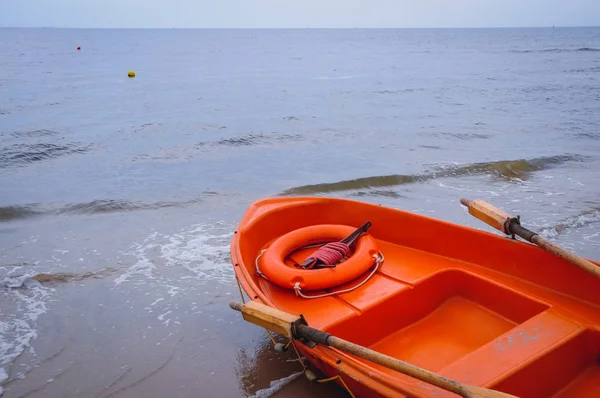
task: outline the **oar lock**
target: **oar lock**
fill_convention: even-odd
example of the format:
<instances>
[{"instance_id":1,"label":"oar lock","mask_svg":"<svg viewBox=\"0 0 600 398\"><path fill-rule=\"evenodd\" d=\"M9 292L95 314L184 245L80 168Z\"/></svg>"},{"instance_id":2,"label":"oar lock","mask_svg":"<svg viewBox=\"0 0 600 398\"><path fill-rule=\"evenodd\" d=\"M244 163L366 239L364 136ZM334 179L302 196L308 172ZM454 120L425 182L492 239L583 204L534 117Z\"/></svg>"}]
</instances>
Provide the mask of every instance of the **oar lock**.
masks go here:
<instances>
[{"instance_id":1,"label":"oar lock","mask_svg":"<svg viewBox=\"0 0 600 398\"><path fill-rule=\"evenodd\" d=\"M515 235L515 233L511 230L513 224L516 225L521 225L520 220L520 214L515 217L508 218L505 225L505 233L511 235L512 240L516 240Z\"/></svg>"}]
</instances>

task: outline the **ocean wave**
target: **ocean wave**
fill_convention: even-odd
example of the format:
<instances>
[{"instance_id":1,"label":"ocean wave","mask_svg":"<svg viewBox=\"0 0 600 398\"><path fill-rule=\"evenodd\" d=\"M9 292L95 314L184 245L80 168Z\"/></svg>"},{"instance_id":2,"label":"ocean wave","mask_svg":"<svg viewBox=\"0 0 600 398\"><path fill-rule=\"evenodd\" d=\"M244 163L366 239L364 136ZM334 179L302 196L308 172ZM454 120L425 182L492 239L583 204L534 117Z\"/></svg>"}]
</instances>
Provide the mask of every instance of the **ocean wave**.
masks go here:
<instances>
[{"instance_id":1,"label":"ocean wave","mask_svg":"<svg viewBox=\"0 0 600 398\"><path fill-rule=\"evenodd\" d=\"M74 215L99 214L121 212L128 212L144 210L154 210L164 208L183 208L187 206L202 202L207 196L221 196L221 194L211 191L205 191L200 196L186 200L178 201L166 201L148 202L119 199L100 199L87 202L66 204L66 205L41 204L37 203L22 205L12 205L0 206L0 222L4 222L29 218L38 216L51 215Z\"/></svg>"},{"instance_id":2,"label":"ocean wave","mask_svg":"<svg viewBox=\"0 0 600 398\"><path fill-rule=\"evenodd\" d=\"M16 205L0 206L0 222L4 221L8 221L27 218L44 214L44 211L39 209L39 205L35 204L28 205Z\"/></svg>"},{"instance_id":3,"label":"ocean wave","mask_svg":"<svg viewBox=\"0 0 600 398\"><path fill-rule=\"evenodd\" d=\"M526 180L531 172L543 170L571 161L580 160L580 157L568 155L555 156L529 159L507 160L477 163L462 165L451 164L444 166L438 166L438 170L428 173L405 175L391 175L366 177L329 183L316 184L293 187L283 191L280 195L302 195L351 190L379 188L427 181L440 178L487 174L500 178L510 180Z\"/></svg>"},{"instance_id":4,"label":"ocean wave","mask_svg":"<svg viewBox=\"0 0 600 398\"><path fill-rule=\"evenodd\" d=\"M567 218L559 222L554 225L541 228L538 232L541 236L548 238L553 238L558 236L566 231L583 227L600 222L600 208L595 208L586 210L576 215Z\"/></svg>"}]
</instances>

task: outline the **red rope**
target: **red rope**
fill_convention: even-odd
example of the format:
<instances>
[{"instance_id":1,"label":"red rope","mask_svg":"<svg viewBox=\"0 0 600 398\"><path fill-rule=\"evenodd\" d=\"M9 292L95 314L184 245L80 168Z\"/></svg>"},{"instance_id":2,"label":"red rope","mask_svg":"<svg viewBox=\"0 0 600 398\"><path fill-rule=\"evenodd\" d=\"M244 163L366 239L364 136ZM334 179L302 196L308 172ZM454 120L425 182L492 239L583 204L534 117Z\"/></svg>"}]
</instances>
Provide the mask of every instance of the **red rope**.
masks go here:
<instances>
[{"instance_id":1,"label":"red rope","mask_svg":"<svg viewBox=\"0 0 600 398\"><path fill-rule=\"evenodd\" d=\"M334 266L344 258L350 256L351 250L349 246L344 243L340 242L331 242L321 247L311 255L311 258L315 259L315 262L308 267L310 268L315 265L316 261L319 260L326 265L330 266Z\"/></svg>"}]
</instances>

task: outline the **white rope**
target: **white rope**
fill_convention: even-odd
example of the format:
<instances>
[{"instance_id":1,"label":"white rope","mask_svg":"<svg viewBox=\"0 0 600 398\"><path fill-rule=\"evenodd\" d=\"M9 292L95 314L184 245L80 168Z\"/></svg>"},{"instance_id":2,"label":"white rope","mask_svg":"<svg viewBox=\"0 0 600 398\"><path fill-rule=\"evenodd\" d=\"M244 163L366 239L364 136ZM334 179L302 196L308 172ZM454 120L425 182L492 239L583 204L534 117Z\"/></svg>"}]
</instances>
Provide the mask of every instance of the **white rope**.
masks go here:
<instances>
[{"instance_id":1,"label":"white rope","mask_svg":"<svg viewBox=\"0 0 600 398\"><path fill-rule=\"evenodd\" d=\"M355 286L351 288L333 292L323 294L319 295L311 296L304 295L301 291L300 283L298 281L294 286L294 288L296 295L306 299L321 298L330 296L338 294L350 292L360 287L366 283L375 273L383 262L384 258L383 253L379 250L379 255L375 254L372 256L375 260L375 266L372 272L362 282Z\"/></svg>"},{"instance_id":2,"label":"white rope","mask_svg":"<svg viewBox=\"0 0 600 398\"><path fill-rule=\"evenodd\" d=\"M265 253L266 249L263 249L257 257L255 261L256 270L257 274L267 280L269 279L261 272L261 271L259 267L259 258Z\"/></svg>"}]
</instances>

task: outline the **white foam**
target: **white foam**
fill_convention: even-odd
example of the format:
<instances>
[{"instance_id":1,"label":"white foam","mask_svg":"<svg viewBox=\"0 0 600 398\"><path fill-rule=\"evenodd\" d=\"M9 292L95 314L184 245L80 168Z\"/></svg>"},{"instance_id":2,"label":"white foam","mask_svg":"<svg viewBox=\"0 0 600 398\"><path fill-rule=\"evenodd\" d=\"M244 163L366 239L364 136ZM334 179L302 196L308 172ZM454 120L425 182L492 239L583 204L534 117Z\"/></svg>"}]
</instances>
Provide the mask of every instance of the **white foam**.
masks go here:
<instances>
[{"instance_id":1,"label":"white foam","mask_svg":"<svg viewBox=\"0 0 600 398\"><path fill-rule=\"evenodd\" d=\"M162 301L165 299L161 297L162 298L159 298L149 305L153 306L160 302L161 301Z\"/></svg>"},{"instance_id":2,"label":"white foam","mask_svg":"<svg viewBox=\"0 0 600 398\"><path fill-rule=\"evenodd\" d=\"M3 390L2 383L8 379L8 375L5 369L4 368L0 368L0 396L3 395Z\"/></svg>"},{"instance_id":3,"label":"white foam","mask_svg":"<svg viewBox=\"0 0 600 398\"><path fill-rule=\"evenodd\" d=\"M152 271L156 268L149 260L145 259L141 259L128 269L125 273L115 279L115 284L118 285L122 283L135 276L140 275L147 277L145 278L153 279Z\"/></svg>"},{"instance_id":4,"label":"white foam","mask_svg":"<svg viewBox=\"0 0 600 398\"><path fill-rule=\"evenodd\" d=\"M171 285L166 285L169 289L167 293L172 297L173 297L178 294L178 293L180 289L179 287Z\"/></svg>"},{"instance_id":5,"label":"white foam","mask_svg":"<svg viewBox=\"0 0 600 398\"><path fill-rule=\"evenodd\" d=\"M437 184L439 187L444 188L445 188L458 191L470 191L469 189L465 189L451 186L438 181Z\"/></svg>"},{"instance_id":6,"label":"white foam","mask_svg":"<svg viewBox=\"0 0 600 398\"><path fill-rule=\"evenodd\" d=\"M138 286L143 289L148 300L145 310L156 314L157 320L167 327L176 327L181 324L180 319L181 311L195 311L198 307L196 302L190 303L188 308L181 308L177 305L173 305L171 298L193 294L193 298L197 297L196 288L215 281L229 285L235 276L229 257L229 244L234 228L220 223L210 225L204 224L191 226L171 235L154 232L141 242L134 244L122 255L133 257L133 264L124 270L113 282L117 285L126 286L127 291ZM150 286L153 294L147 293Z\"/></svg>"},{"instance_id":7,"label":"white foam","mask_svg":"<svg viewBox=\"0 0 600 398\"><path fill-rule=\"evenodd\" d=\"M0 304L0 312L2 316L0 323L0 383L8 377L5 366L10 364L27 349L31 354L35 352L30 342L39 336L35 325L38 317L47 312L46 302L54 289L44 287L36 281L31 279L31 275L5 277L0 284L0 289L4 290L4 297ZM23 377L24 373L15 376Z\"/></svg>"},{"instance_id":8,"label":"white foam","mask_svg":"<svg viewBox=\"0 0 600 398\"><path fill-rule=\"evenodd\" d=\"M164 320L165 316L173 312L170 310L168 311L163 314L159 315L157 319L161 321Z\"/></svg>"},{"instance_id":9,"label":"white foam","mask_svg":"<svg viewBox=\"0 0 600 398\"><path fill-rule=\"evenodd\" d=\"M595 238L596 238L600 236L600 233L597 232L591 235L585 235L584 234L583 239L587 241L596 243L600 243L600 240L592 239Z\"/></svg>"},{"instance_id":10,"label":"white foam","mask_svg":"<svg viewBox=\"0 0 600 398\"><path fill-rule=\"evenodd\" d=\"M600 222L600 210L591 210L593 211L588 211L575 216L570 217L555 225L550 227L546 227L542 228L539 232L540 235L546 238L554 238L566 230L579 228L584 227L590 224Z\"/></svg>"},{"instance_id":11,"label":"white foam","mask_svg":"<svg viewBox=\"0 0 600 398\"><path fill-rule=\"evenodd\" d=\"M230 266L229 255L229 244L232 233L222 233L223 229L231 232L232 228L224 228L218 223L214 225L196 225L184 231L171 235L160 234L155 232L142 242L133 246L127 254L132 255L137 261L115 280L115 284L119 285L129 280L152 279L168 280L170 276L162 274L158 275L157 264L163 267L179 267L188 271L190 275L181 277L186 278L192 277L204 281L217 280L228 284L233 278L233 271ZM165 284L169 288L168 295L173 296L179 293L180 287L170 284Z\"/></svg>"},{"instance_id":12,"label":"white foam","mask_svg":"<svg viewBox=\"0 0 600 398\"><path fill-rule=\"evenodd\" d=\"M256 391L255 395L248 398L267 398L272 396L281 390L287 385L299 377L304 372L300 371L284 378L274 381L270 381L270 387Z\"/></svg>"},{"instance_id":13,"label":"white foam","mask_svg":"<svg viewBox=\"0 0 600 398\"><path fill-rule=\"evenodd\" d=\"M217 271L228 265L229 243L231 237L231 233L223 234L210 234L212 227L204 225L198 225L187 231L171 236L168 243L162 246L161 250L162 256L165 261L167 266L179 266L183 267L192 273L196 277L204 280L208 279L221 279L224 275ZM227 269L227 274L231 274L230 269ZM230 278L225 278L227 282L231 280Z\"/></svg>"},{"instance_id":14,"label":"white foam","mask_svg":"<svg viewBox=\"0 0 600 398\"><path fill-rule=\"evenodd\" d=\"M8 275L12 275L12 274L17 272L21 270L24 267L20 266L16 266L18 267L14 267L6 274Z\"/></svg>"},{"instance_id":15,"label":"white foam","mask_svg":"<svg viewBox=\"0 0 600 398\"><path fill-rule=\"evenodd\" d=\"M115 284L118 285L130 279L140 275L153 280L153 271L155 266L150 259L146 256L146 252L158 246L155 244L149 243L159 235L156 232L152 234L141 243L134 245L130 254L136 257L137 262L131 266L121 275L115 279Z\"/></svg>"},{"instance_id":16,"label":"white foam","mask_svg":"<svg viewBox=\"0 0 600 398\"><path fill-rule=\"evenodd\" d=\"M38 337L37 319L48 311L47 303L53 292L53 288L43 286L37 281L32 278L41 270L37 267L41 262L45 266L52 266L52 260L45 258L43 262L32 258L25 258L22 253L26 252L26 246L36 244L37 236L33 236L12 247L2 251L3 255L9 262L21 264L16 266L2 267L4 272L0 275L0 326L0 384L4 384L9 378L18 379L23 377L32 368L25 363L20 363L18 367L13 365L17 358L26 352L36 355L31 342ZM4 391L0 385L0 395Z\"/></svg>"}]
</instances>

